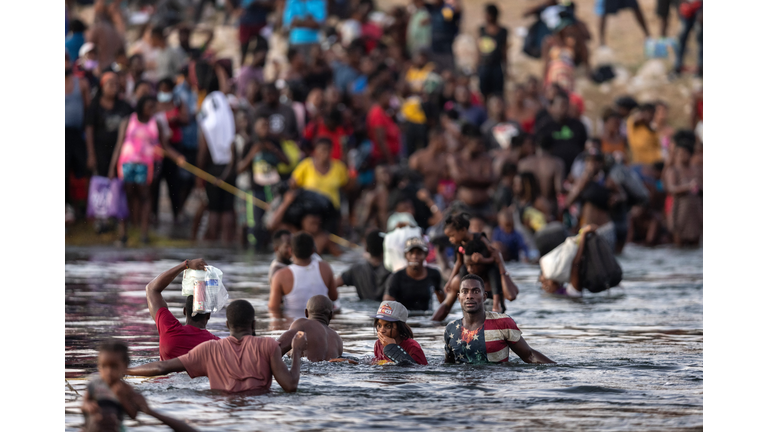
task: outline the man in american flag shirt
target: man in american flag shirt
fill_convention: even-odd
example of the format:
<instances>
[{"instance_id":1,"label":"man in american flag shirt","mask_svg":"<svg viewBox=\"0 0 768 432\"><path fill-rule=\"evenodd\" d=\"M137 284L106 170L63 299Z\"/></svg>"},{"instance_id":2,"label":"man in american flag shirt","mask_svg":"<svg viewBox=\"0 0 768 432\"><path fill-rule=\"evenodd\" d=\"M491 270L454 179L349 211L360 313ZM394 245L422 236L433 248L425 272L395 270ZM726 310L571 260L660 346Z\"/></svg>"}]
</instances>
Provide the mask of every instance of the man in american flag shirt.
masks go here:
<instances>
[{"instance_id":1,"label":"man in american flag shirt","mask_svg":"<svg viewBox=\"0 0 768 432\"><path fill-rule=\"evenodd\" d=\"M445 363L499 363L508 361L510 349L526 363L555 363L544 355L528 346L514 320L505 314L485 311L484 304L486 297L483 280L475 275L469 274L460 280L459 299L464 317L447 324L444 335L445 345Z\"/></svg>"}]
</instances>

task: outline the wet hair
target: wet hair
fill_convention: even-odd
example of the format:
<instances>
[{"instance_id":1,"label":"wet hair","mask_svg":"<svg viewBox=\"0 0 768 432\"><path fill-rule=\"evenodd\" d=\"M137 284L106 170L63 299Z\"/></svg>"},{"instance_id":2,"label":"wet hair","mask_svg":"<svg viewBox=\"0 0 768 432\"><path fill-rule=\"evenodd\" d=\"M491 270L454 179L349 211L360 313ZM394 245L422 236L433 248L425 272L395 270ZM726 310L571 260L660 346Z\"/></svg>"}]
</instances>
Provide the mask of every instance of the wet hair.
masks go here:
<instances>
[{"instance_id":1,"label":"wet hair","mask_svg":"<svg viewBox=\"0 0 768 432\"><path fill-rule=\"evenodd\" d=\"M186 297L185 306L186 311L186 315L191 321L196 322L202 322L206 319L210 317L210 313L205 314L199 313L193 316L193 300L194 300L192 295Z\"/></svg>"},{"instance_id":2,"label":"wet hair","mask_svg":"<svg viewBox=\"0 0 768 432\"><path fill-rule=\"evenodd\" d=\"M471 255L475 253L479 253L485 257L489 257L489 251L487 247L482 240L478 238L479 239L473 239L468 242L467 243L464 248L464 255Z\"/></svg>"},{"instance_id":3,"label":"wet hair","mask_svg":"<svg viewBox=\"0 0 768 432\"><path fill-rule=\"evenodd\" d=\"M238 328L242 329L250 327L255 318L255 311L252 305L248 301L241 299L233 301L226 306L226 318L229 324L229 329Z\"/></svg>"},{"instance_id":4,"label":"wet hair","mask_svg":"<svg viewBox=\"0 0 768 432\"><path fill-rule=\"evenodd\" d=\"M690 130L686 129L679 129L672 137L674 142L677 147L683 148L687 150L692 154L694 150L696 139L694 132Z\"/></svg>"},{"instance_id":5,"label":"wet hair","mask_svg":"<svg viewBox=\"0 0 768 432\"><path fill-rule=\"evenodd\" d=\"M158 82L157 86L158 90L161 86L166 85L172 90L174 89L175 85L175 84L174 80L168 77L162 79Z\"/></svg>"},{"instance_id":6,"label":"wet hair","mask_svg":"<svg viewBox=\"0 0 768 432\"><path fill-rule=\"evenodd\" d=\"M413 339L413 332L411 328L404 322L400 321L396 321L392 323L395 324L398 334L401 338L406 339ZM375 334L378 334L376 327L376 323L379 318L373 318L373 327ZM387 320L382 320L385 321Z\"/></svg>"},{"instance_id":7,"label":"wet hair","mask_svg":"<svg viewBox=\"0 0 768 432\"><path fill-rule=\"evenodd\" d=\"M311 257L314 252L315 246L314 240L312 236L305 232L299 232L292 236L291 244L294 256L299 259L307 259Z\"/></svg>"},{"instance_id":8,"label":"wet hair","mask_svg":"<svg viewBox=\"0 0 768 432\"><path fill-rule=\"evenodd\" d=\"M502 177L513 176L517 174L517 168L516 164L509 162L505 162L502 167L501 174Z\"/></svg>"},{"instance_id":9,"label":"wet hair","mask_svg":"<svg viewBox=\"0 0 768 432\"><path fill-rule=\"evenodd\" d=\"M98 353L115 353L120 355L126 366L130 363L129 351L127 345L123 342L116 339L107 339L99 345Z\"/></svg>"},{"instance_id":10,"label":"wet hair","mask_svg":"<svg viewBox=\"0 0 768 432\"><path fill-rule=\"evenodd\" d=\"M488 3L490 4L486 4L485 9L485 13L490 16L491 20L495 22L498 20L499 12L498 7L494 4Z\"/></svg>"},{"instance_id":11,"label":"wet hair","mask_svg":"<svg viewBox=\"0 0 768 432\"><path fill-rule=\"evenodd\" d=\"M151 95L145 95L138 100L135 111L136 111L137 115L143 115L144 109L147 103L156 101L156 100L155 96Z\"/></svg>"},{"instance_id":12,"label":"wet hair","mask_svg":"<svg viewBox=\"0 0 768 432\"><path fill-rule=\"evenodd\" d=\"M74 19L71 23L71 31L74 33L80 33L84 32L87 28L87 27L82 21L78 19Z\"/></svg>"},{"instance_id":13,"label":"wet hair","mask_svg":"<svg viewBox=\"0 0 768 432\"><path fill-rule=\"evenodd\" d=\"M365 240L366 244L366 251L373 257L379 257L383 256L384 250L383 243L384 245L384 240L379 230L374 230L369 232L366 236Z\"/></svg>"},{"instance_id":14,"label":"wet hair","mask_svg":"<svg viewBox=\"0 0 768 432\"><path fill-rule=\"evenodd\" d=\"M291 232L285 229L282 229L275 232L272 237L273 246L277 246L279 244L283 242L282 237L286 235L291 236Z\"/></svg>"},{"instance_id":15,"label":"wet hair","mask_svg":"<svg viewBox=\"0 0 768 432\"><path fill-rule=\"evenodd\" d=\"M449 226L458 231L464 229L469 229L469 213L456 213L448 216L445 221L445 227L449 227Z\"/></svg>"},{"instance_id":16,"label":"wet hair","mask_svg":"<svg viewBox=\"0 0 768 432\"><path fill-rule=\"evenodd\" d=\"M484 291L485 285L485 284L482 278L476 275L469 273L468 274L461 278L460 285L465 281L469 280L473 280L479 282L482 290L483 289Z\"/></svg>"}]
</instances>

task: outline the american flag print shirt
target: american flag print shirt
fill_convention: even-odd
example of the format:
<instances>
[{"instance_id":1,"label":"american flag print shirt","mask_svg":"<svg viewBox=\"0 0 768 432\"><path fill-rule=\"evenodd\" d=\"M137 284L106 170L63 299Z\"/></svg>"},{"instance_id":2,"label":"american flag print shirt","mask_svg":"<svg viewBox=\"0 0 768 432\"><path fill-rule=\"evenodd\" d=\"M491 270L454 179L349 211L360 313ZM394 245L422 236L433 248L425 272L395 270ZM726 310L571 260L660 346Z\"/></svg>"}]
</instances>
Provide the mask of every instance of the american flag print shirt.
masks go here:
<instances>
[{"instance_id":1,"label":"american flag print shirt","mask_svg":"<svg viewBox=\"0 0 768 432\"><path fill-rule=\"evenodd\" d=\"M522 333L512 318L505 314L501 313L486 311L484 325L473 331L466 330L462 324L462 318L453 321L447 325L444 335L446 358L462 363L484 363L489 362L494 363L507 362L509 358L509 343L516 343L520 338Z\"/></svg>"}]
</instances>

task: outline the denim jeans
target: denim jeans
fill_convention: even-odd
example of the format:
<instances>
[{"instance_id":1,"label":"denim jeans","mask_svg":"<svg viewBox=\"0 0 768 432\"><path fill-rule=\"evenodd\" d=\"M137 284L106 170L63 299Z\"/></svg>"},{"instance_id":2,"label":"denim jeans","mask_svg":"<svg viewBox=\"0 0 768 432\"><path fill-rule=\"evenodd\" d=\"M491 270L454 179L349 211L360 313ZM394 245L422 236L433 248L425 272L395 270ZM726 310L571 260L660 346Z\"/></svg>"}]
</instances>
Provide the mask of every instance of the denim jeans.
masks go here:
<instances>
[{"instance_id":1,"label":"denim jeans","mask_svg":"<svg viewBox=\"0 0 768 432\"><path fill-rule=\"evenodd\" d=\"M698 12L688 20L680 15L680 19L682 27L678 37L678 43L675 51L676 57L674 69L678 73L682 70L683 62L686 50L686 45L691 32L695 27L697 31L696 37L699 47L697 61L697 65L699 69L703 69L703 23L698 21L698 14L701 12Z\"/></svg>"}]
</instances>

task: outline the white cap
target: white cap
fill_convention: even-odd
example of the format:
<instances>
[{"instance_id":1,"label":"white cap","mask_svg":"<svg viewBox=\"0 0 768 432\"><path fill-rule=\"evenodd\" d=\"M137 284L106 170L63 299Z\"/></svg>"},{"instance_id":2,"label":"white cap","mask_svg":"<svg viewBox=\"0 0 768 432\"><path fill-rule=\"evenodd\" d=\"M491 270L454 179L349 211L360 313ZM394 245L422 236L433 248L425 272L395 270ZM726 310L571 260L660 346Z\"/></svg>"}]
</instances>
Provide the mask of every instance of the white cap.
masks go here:
<instances>
[{"instance_id":1,"label":"white cap","mask_svg":"<svg viewBox=\"0 0 768 432\"><path fill-rule=\"evenodd\" d=\"M95 45L91 42L85 42L81 47L79 51L79 55L80 57L84 56L95 48Z\"/></svg>"}]
</instances>

